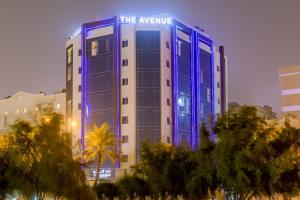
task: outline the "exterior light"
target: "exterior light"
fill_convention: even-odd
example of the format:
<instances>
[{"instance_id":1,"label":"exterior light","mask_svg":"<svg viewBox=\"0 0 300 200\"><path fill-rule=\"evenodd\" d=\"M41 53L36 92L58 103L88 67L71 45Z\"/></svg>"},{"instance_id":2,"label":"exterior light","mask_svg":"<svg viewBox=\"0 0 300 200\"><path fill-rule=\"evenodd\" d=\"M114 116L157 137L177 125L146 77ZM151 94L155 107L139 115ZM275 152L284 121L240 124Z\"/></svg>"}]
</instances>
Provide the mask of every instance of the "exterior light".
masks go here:
<instances>
[{"instance_id":1,"label":"exterior light","mask_svg":"<svg viewBox=\"0 0 300 200\"><path fill-rule=\"evenodd\" d=\"M76 127L77 125L76 121L72 121L71 124L72 127Z\"/></svg>"},{"instance_id":2,"label":"exterior light","mask_svg":"<svg viewBox=\"0 0 300 200\"><path fill-rule=\"evenodd\" d=\"M56 107L58 109L60 109L60 104L57 104Z\"/></svg>"},{"instance_id":3,"label":"exterior light","mask_svg":"<svg viewBox=\"0 0 300 200\"><path fill-rule=\"evenodd\" d=\"M46 117L45 120L47 123L50 122L50 118L48 117Z\"/></svg>"},{"instance_id":4,"label":"exterior light","mask_svg":"<svg viewBox=\"0 0 300 200\"><path fill-rule=\"evenodd\" d=\"M7 111L3 114L8 115L8 112Z\"/></svg>"},{"instance_id":5,"label":"exterior light","mask_svg":"<svg viewBox=\"0 0 300 200\"><path fill-rule=\"evenodd\" d=\"M19 108L17 111L16 109L16 114L19 114L20 113Z\"/></svg>"},{"instance_id":6,"label":"exterior light","mask_svg":"<svg viewBox=\"0 0 300 200\"><path fill-rule=\"evenodd\" d=\"M25 113L27 113L27 109L25 107L23 111Z\"/></svg>"}]
</instances>

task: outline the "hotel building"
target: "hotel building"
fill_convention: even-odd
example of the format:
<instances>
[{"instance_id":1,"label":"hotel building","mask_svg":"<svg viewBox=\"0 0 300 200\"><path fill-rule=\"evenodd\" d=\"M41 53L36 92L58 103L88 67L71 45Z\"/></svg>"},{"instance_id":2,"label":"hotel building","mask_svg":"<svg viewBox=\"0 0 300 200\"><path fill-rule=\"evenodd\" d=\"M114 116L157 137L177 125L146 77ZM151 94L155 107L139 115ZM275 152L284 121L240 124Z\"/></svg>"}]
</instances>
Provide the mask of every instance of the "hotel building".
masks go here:
<instances>
[{"instance_id":1,"label":"hotel building","mask_svg":"<svg viewBox=\"0 0 300 200\"><path fill-rule=\"evenodd\" d=\"M289 114L293 115L297 117L300 117L300 65L296 66L291 66L283 67L279 69L279 75L281 94L281 110L283 115Z\"/></svg>"},{"instance_id":2,"label":"hotel building","mask_svg":"<svg viewBox=\"0 0 300 200\"><path fill-rule=\"evenodd\" d=\"M165 143L177 145L185 143L194 149L199 142L199 132L201 123L205 123L209 126L219 114L224 113L227 109L227 60L224 54L224 47L216 47L211 39L202 31L197 28L188 25L176 19L167 17L114 17L83 24L80 30L66 42L66 89L67 119L69 128L84 147L84 136L92 129L94 124L100 125L104 122L108 123L118 139L120 152L122 152L122 162L117 164L116 173L124 174L128 168L139 161L141 144L146 141L154 143ZM104 168L112 169L111 163L104 163Z\"/></svg>"}]
</instances>

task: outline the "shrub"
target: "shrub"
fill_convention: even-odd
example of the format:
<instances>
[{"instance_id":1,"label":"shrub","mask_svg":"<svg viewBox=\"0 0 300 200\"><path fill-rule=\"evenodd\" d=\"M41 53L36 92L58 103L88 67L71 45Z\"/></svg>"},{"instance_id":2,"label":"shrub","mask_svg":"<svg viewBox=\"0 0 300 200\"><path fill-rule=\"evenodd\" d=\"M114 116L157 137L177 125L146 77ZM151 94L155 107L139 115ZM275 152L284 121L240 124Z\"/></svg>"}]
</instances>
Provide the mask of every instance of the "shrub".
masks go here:
<instances>
[{"instance_id":1,"label":"shrub","mask_svg":"<svg viewBox=\"0 0 300 200\"><path fill-rule=\"evenodd\" d=\"M122 194L121 193L119 189L115 184L108 182L104 182L97 184L94 188L94 190L99 200L104 199L108 199L112 200L116 197L118 197Z\"/></svg>"},{"instance_id":2,"label":"shrub","mask_svg":"<svg viewBox=\"0 0 300 200\"><path fill-rule=\"evenodd\" d=\"M117 184L121 191L123 195L123 196L128 197L131 199L135 196L141 197L143 198L151 194L151 189L149 183L145 180L136 176L125 176L117 182Z\"/></svg>"}]
</instances>

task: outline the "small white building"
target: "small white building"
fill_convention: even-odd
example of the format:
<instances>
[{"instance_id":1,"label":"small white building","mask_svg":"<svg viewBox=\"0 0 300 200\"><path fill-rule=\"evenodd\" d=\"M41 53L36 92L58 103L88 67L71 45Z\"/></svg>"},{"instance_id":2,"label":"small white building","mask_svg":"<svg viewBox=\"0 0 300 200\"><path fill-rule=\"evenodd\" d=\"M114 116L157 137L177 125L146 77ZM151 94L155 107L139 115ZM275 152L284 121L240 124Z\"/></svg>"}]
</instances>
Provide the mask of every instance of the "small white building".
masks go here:
<instances>
[{"instance_id":1,"label":"small white building","mask_svg":"<svg viewBox=\"0 0 300 200\"><path fill-rule=\"evenodd\" d=\"M55 112L61 113L64 117L66 112L66 96L64 92L57 93L49 95L47 95L44 93L38 93L36 94L19 91L15 95L7 97L0 99L0 133L6 133L8 130L10 125L14 123L18 119L30 121L28 122L33 122L36 118L39 111L39 106L43 107L48 106L53 106Z\"/></svg>"}]
</instances>

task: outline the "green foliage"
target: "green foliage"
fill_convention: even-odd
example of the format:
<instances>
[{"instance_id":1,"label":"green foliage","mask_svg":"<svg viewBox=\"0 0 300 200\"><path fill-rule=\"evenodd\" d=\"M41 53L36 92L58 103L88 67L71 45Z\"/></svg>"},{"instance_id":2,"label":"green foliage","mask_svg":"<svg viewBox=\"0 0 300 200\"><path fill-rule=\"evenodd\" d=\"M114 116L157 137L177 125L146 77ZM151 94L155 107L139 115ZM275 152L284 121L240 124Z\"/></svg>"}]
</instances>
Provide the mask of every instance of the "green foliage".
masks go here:
<instances>
[{"instance_id":1,"label":"green foliage","mask_svg":"<svg viewBox=\"0 0 300 200\"><path fill-rule=\"evenodd\" d=\"M142 178L135 176L125 176L116 183L118 187L122 193L122 196L125 198L129 197L131 199L135 197L136 196L143 198L144 198L151 195L151 190L150 186L148 182Z\"/></svg>"},{"instance_id":2,"label":"green foliage","mask_svg":"<svg viewBox=\"0 0 300 200\"><path fill-rule=\"evenodd\" d=\"M191 158L192 150L183 145L176 148L172 146L168 145L160 144L152 145L148 144L144 144L142 148L142 156L140 164L133 168L136 175L146 178L150 185L153 191L156 196L161 195L169 194L173 196L182 195L187 195L187 191L186 186L191 173L195 167L194 161Z\"/></svg>"},{"instance_id":3,"label":"green foliage","mask_svg":"<svg viewBox=\"0 0 300 200\"><path fill-rule=\"evenodd\" d=\"M218 186L218 180L216 176L216 167L213 160L212 153L216 145L211 141L210 134L206 128L205 124L202 124L200 132L200 144L198 148L194 152L192 158L196 163L196 168L192 171L188 181L187 188L190 198L199 199L204 199L209 197L209 194L214 194L214 193Z\"/></svg>"},{"instance_id":4,"label":"green foliage","mask_svg":"<svg viewBox=\"0 0 300 200\"><path fill-rule=\"evenodd\" d=\"M7 154L8 166L4 173L9 181L9 187L11 191L17 191L27 198L31 198L36 195L40 199L44 199L48 196L57 197L64 197L70 199L85 199L86 193L91 193L86 184L86 179L79 162L73 160L70 135L62 130L62 116L56 113L49 111L43 111L41 114L41 119L37 124L33 125L24 121L19 121L12 125L7 147L1 150ZM91 194L91 199L93 199Z\"/></svg>"},{"instance_id":5,"label":"green foliage","mask_svg":"<svg viewBox=\"0 0 300 200\"><path fill-rule=\"evenodd\" d=\"M117 197L121 196L121 192L118 186L117 186L113 183L107 182L103 182L98 184L94 187L95 194L96 192L97 197L99 200L106 199L112 200Z\"/></svg>"}]
</instances>

